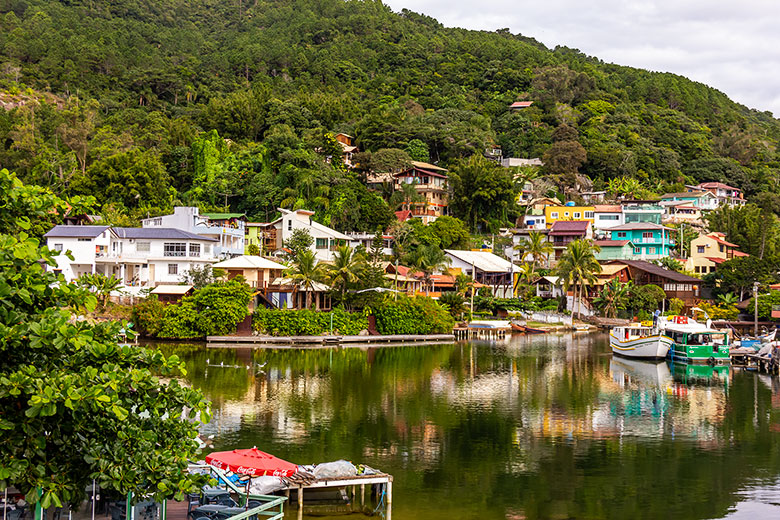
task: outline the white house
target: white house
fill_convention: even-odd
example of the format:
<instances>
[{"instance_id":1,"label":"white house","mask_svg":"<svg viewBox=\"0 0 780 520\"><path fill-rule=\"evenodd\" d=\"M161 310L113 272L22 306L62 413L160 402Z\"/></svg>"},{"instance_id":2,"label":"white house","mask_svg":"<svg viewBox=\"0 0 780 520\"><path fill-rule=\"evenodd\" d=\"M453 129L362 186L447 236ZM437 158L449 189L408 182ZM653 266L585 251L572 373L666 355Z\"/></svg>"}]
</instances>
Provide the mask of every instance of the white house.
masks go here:
<instances>
[{"instance_id":1,"label":"white house","mask_svg":"<svg viewBox=\"0 0 780 520\"><path fill-rule=\"evenodd\" d=\"M218 242L215 246L214 255L220 258L244 255L245 241L246 215L237 213L212 213L200 214L198 207L174 207L174 214L148 218L142 221L142 228L170 228L179 229L194 234L214 239Z\"/></svg>"},{"instance_id":2,"label":"white house","mask_svg":"<svg viewBox=\"0 0 780 520\"><path fill-rule=\"evenodd\" d=\"M107 256L113 235L110 226L58 225L44 235L47 247L51 250L61 252L56 258L57 264L54 270L63 274L69 283L84 274L97 272L97 259ZM74 258L70 260L64 253L69 250Z\"/></svg>"},{"instance_id":3,"label":"white house","mask_svg":"<svg viewBox=\"0 0 780 520\"><path fill-rule=\"evenodd\" d=\"M349 244L352 240L349 236L332 229L311 219L315 212L301 209L293 211L281 208L277 208L283 215L268 225L276 230L276 243L275 248L278 250L282 248L284 242L290 238L295 229L305 229L315 241L311 247L320 261L331 261L335 250L340 245Z\"/></svg>"},{"instance_id":4,"label":"white house","mask_svg":"<svg viewBox=\"0 0 780 520\"><path fill-rule=\"evenodd\" d=\"M593 225L594 231L597 235L603 235L605 230L624 224L624 218L622 208L620 205L594 205L594 221Z\"/></svg>"},{"instance_id":5,"label":"white house","mask_svg":"<svg viewBox=\"0 0 780 520\"><path fill-rule=\"evenodd\" d=\"M154 287L161 284L178 284L182 279L182 275L194 267L201 268L216 261L214 246L218 241L178 229L162 228L113 228L105 226L62 226L56 226L45 235L49 249L61 251L70 251L74 257L73 262L63 254L57 257L57 270L63 273L67 281L72 281L85 273L99 273L109 276L113 275L122 280L123 285L130 287Z\"/></svg>"},{"instance_id":6,"label":"white house","mask_svg":"<svg viewBox=\"0 0 780 520\"><path fill-rule=\"evenodd\" d=\"M457 269L471 277L477 282L490 286L495 297L508 298L513 297L513 282L514 274L519 272L519 268L507 260L496 255L491 252L446 249L445 253L451 262L451 268Z\"/></svg>"}]
</instances>

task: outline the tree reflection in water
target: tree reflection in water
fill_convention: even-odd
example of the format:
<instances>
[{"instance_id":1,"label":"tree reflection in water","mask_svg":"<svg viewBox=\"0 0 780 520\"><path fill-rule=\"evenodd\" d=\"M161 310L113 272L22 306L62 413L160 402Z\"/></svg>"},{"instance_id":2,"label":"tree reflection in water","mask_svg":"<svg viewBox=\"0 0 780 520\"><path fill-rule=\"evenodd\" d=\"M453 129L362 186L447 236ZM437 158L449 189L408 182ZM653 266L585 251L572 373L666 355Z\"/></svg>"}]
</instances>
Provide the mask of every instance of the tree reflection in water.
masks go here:
<instances>
[{"instance_id":1,"label":"tree reflection in water","mask_svg":"<svg viewBox=\"0 0 780 520\"><path fill-rule=\"evenodd\" d=\"M394 518L715 518L725 516L744 486L772 482L780 473L780 390L775 379L760 381L756 374L700 368L695 373L663 363L658 366L612 359L605 334L516 337L503 343L479 342L432 346L292 350L211 349L165 345L162 350L179 355L187 365L187 379L213 401L214 419L203 431L215 435L215 449L229 449L256 445L287 460L310 463L344 458L383 469L395 475Z\"/></svg>"}]
</instances>

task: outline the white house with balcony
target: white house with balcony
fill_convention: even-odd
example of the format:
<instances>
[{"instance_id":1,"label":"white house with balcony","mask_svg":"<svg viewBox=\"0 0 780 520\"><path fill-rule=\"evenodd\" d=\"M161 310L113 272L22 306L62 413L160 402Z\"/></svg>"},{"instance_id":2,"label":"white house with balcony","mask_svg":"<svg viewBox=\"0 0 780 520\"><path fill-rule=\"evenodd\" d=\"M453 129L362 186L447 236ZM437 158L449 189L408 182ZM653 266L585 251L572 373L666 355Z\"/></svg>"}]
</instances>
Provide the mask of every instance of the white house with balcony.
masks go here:
<instances>
[{"instance_id":1,"label":"white house with balcony","mask_svg":"<svg viewBox=\"0 0 780 520\"><path fill-rule=\"evenodd\" d=\"M200 213L198 207L174 207L174 214L148 218L142 221L142 228L171 228L183 230L190 233L214 239L217 243L214 250L214 256L221 258L227 258L244 254L246 225L246 215L238 213Z\"/></svg>"},{"instance_id":2,"label":"white house with balcony","mask_svg":"<svg viewBox=\"0 0 780 520\"><path fill-rule=\"evenodd\" d=\"M301 209L297 210L278 209L283 215L267 225L273 229L276 242L275 249L280 250L285 242L290 239L295 229L304 229L314 240L311 247L319 261L331 261L338 246L352 243L353 239L346 235L321 224L312 219L315 212Z\"/></svg>"},{"instance_id":3,"label":"white house with balcony","mask_svg":"<svg viewBox=\"0 0 780 520\"><path fill-rule=\"evenodd\" d=\"M70 251L74 258L73 262L63 254L58 256L56 270L60 271L69 282L86 273L98 273L119 278L126 287L152 287L162 284L179 284L185 273L194 267L202 268L216 261L214 249L217 240L178 229L164 228L113 228L105 226L62 226L56 226L45 235L48 247L56 251Z\"/></svg>"}]
</instances>

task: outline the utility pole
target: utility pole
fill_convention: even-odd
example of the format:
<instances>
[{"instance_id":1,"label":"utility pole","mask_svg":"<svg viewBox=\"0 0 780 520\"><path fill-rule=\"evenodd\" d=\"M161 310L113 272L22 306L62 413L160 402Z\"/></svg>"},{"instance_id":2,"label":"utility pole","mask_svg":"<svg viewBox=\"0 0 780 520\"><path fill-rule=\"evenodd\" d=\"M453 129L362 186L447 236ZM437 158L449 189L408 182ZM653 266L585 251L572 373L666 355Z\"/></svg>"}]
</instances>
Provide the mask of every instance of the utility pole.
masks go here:
<instances>
[{"instance_id":1,"label":"utility pole","mask_svg":"<svg viewBox=\"0 0 780 520\"><path fill-rule=\"evenodd\" d=\"M755 281L753 285L754 305L754 336L757 337L758 335L758 294L759 282Z\"/></svg>"},{"instance_id":2,"label":"utility pole","mask_svg":"<svg viewBox=\"0 0 780 520\"><path fill-rule=\"evenodd\" d=\"M475 279L475 264L472 260L472 280L471 289L470 306L471 320L473 320L474 306Z\"/></svg>"}]
</instances>

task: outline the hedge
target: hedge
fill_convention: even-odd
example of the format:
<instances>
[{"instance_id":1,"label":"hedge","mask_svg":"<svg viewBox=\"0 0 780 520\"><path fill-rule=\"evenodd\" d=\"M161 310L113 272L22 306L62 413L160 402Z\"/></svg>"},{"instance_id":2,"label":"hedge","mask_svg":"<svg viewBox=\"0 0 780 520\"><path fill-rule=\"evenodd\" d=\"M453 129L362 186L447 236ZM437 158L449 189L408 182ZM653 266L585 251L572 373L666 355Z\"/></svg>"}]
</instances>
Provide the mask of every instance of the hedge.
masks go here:
<instances>
[{"instance_id":1,"label":"hedge","mask_svg":"<svg viewBox=\"0 0 780 520\"><path fill-rule=\"evenodd\" d=\"M367 314L375 314L378 333L383 335L404 334L425 334L450 333L454 326L454 320L446 309L430 298L421 297L409 298L401 295L397 300L387 299L380 304L366 309L365 313L350 313L340 309L329 312L306 310L291 310L257 309L253 315L253 329L258 332L276 336L294 336L321 335L330 332L331 316L333 317L333 334L356 335L361 331L368 328Z\"/></svg>"},{"instance_id":2,"label":"hedge","mask_svg":"<svg viewBox=\"0 0 780 520\"><path fill-rule=\"evenodd\" d=\"M263 333L276 336L296 336L321 335L331 331L331 316L334 334L349 335L355 335L368 328L368 319L363 313L349 313L341 309L337 309L330 312L324 312L308 310L283 310L261 308L256 310L253 315L253 330Z\"/></svg>"}]
</instances>

